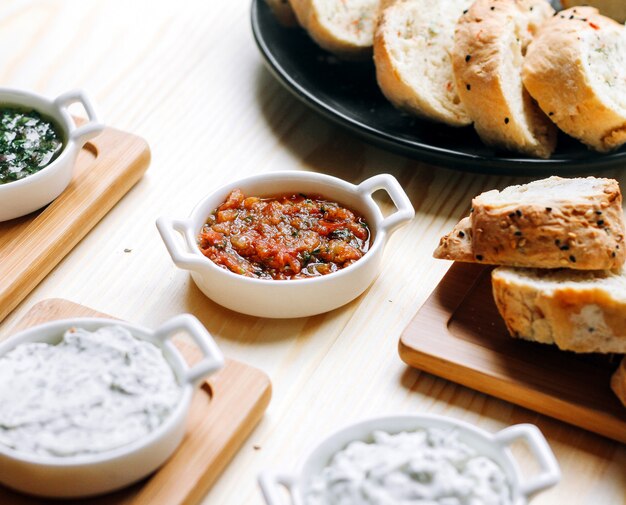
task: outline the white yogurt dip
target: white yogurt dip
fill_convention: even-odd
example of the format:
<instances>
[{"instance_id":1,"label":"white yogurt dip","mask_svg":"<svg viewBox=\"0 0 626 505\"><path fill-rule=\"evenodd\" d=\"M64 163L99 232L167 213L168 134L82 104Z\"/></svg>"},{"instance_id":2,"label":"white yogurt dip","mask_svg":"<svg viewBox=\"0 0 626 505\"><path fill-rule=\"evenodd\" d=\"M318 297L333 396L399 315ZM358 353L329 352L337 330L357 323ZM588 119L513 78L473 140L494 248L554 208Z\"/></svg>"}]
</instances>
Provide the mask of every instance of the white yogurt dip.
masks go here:
<instances>
[{"instance_id":1,"label":"white yogurt dip","mask_svg":"<svg viewBox=\"0 0 626 505\"><path fill-rule=\"evenodd\" d=\"M78 328L68 330L59 344L33 343L21 344L0 358L0 443L19 451L48 456L63 457L105 452L135 441L156 429L169 415L180 400L182 389L159 347L149 342L133 337L129 331L119 326L107 326L92 332Z\"/></svg>"},{"instance_id":2,"label":"white yogurt dip","mask_svg":"<svg viewBox=\"0 0 626 505\"><path fill-rule=\"evenodd\" d=\"M511 486L506 475L500 466L490 458L480 455L473 448L458 440L457 430L423 429L413 432L404 432L394 435L379 431L373 433L371 443L356 441L334 455L330 463L320 474L312 479L305 494L305 505L513 505Z\"/></svg>"}]
</instances>

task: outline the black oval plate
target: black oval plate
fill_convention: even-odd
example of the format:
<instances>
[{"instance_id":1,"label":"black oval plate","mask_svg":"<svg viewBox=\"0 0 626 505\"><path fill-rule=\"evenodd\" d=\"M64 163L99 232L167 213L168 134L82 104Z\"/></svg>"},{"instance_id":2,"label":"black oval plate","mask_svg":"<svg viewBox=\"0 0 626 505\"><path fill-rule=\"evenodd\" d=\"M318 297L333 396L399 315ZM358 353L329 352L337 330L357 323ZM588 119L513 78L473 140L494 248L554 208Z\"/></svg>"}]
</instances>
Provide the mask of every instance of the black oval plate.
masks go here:
<instances>
[{"instance_id":1,"label":"black oval plate","mask_svg":"<svg viewBox=\"0 0 626 505\"><path fill-rule=\"evenodd\" d=\"M256 42L269 68L279 81L299 98L321 114L347 128L372 143L387 149L425 162L466 171L527 175L581 173L626 166L626 146L609 154L601 154L590 151L582 144L564 134L560 135L557 150L551 159L545 160L523 157L507 152L495 150L484 145L471 127L458 129L432 123L399 112L384 97L377 86L373 62L350 62L340 61L320 48L300 28L285 28L277 22L264 0L253 0L251 10L252 28Z\"/></svg>"}]
</instances>

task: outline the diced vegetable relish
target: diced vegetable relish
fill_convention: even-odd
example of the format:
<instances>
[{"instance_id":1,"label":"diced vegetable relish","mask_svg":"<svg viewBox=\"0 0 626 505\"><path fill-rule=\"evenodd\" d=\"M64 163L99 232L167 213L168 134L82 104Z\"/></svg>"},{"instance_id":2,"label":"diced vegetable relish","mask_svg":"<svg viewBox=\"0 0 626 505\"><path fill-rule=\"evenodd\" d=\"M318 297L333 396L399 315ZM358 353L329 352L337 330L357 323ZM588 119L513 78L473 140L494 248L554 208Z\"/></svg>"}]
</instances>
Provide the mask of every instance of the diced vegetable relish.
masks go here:
<instances>
[{"instance_id":1,"label":"diced vegetable relish","mask_svg":"<svg viewBox=\"0 0 626 505\"><path fill-rule=\"evenodd\" d=\"M358 260L368 251L370 243L370 231L364 219L353 211L315 195L295 194L270 198L246 197L239 189L235 189L221 205L211 214L198 237L199 247L203 254L218 265L235 273L254 278L283 280L315 277L332 273L348 266Z\"/></svg>"}]
</instances>

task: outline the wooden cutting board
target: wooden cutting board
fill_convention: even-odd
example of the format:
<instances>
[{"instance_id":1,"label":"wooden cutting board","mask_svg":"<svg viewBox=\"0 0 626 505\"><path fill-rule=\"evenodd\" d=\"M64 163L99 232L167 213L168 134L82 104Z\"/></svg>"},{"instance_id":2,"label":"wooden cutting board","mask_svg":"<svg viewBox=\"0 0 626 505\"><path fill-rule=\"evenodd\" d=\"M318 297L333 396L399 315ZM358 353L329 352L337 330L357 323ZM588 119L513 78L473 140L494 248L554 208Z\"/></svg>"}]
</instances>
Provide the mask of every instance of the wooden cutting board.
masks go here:
<instances>
[{"instance_id":1,"label":"wooden cutting board","mask_svg":"<svg viewBox=\"0 0 626 505\"><path fill-rule=\"evenodd\" d=\"M193 399L185 438L177 450L164 466L147 479L125 490L93 499L73 500L69 503L77 505L190 505L199 503L260 420L271 398L271 384L269 378L260 370L234 360L227 360L225 367L205 382ZM72 317L110 317L83 306L59 299L43 301L35 305L14 328L14 332L48 321ZM0 505L57 505L62 502L30 497L13 492L0 486ZM175 341L189 362L199 358L199 353L194 346L181 341Z\"/></svg>"},{"instance_id":2,"label":"wooden cutting board","mask_svg":"<svg viewBox=\"0 0 626 505\"><path fill-rule=\"evenodd\" d=\"M399 343L400 357L409 365L469 387L610 438L626 443L626 411L610 389L610 376L618 364L618 356L584 355L561 351L551 346L511 338L498 312L491 292L490 267L479 265L455 263L403 333Z\"/></svg>"},{"instance_id":3,"label":"wooden cutting board","mask_svg":"<svg viewBox=\"0 0 626 505\"><path fill-rule=\"evenodd\" d=\"M73 180L63 193L50 205L27 216L0 223L0 321L6 317L38 284L141 178L150 164L150 150L146 142L140 137L111 128L106 128L99 136L88 142L79 154Z\"/></svg>"}]
</instances>

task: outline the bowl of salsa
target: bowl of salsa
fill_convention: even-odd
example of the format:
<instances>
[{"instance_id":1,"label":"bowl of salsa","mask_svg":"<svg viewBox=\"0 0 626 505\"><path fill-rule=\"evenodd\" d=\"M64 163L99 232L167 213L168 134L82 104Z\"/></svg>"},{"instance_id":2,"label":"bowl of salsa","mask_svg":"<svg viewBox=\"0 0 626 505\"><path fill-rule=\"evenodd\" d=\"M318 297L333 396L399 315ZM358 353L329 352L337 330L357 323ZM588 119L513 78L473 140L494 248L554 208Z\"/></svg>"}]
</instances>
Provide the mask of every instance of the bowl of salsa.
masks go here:
<instances>
[{"instance_id":1,"label":"bowl of salsa","mask_svg":"<svg viewBox=\"0 0 626 505\"><path fill-rule=\"evenodd\" d=\"M53 100L31 92L7 88L0 88L0 222L19 217L39 209L51 202L62 193L71 180L77 155L87 141L100 133L103 128L89 99L83 91L77 90L66 93ZM86 124L77 126L68 111L68 107L73 103L81 103L86 111L89 119Z\"/></svg>"},{"instance_id":2,"label":"bowl of salsa","mask_svg":"<svg viewBox=\"0 0 626 505\"><path fill-rule=\"evenodd\" d=\"M172 259L178 267L188 270L201 291L214 301L232 310L254 316L276 318L304 317L329 311L346 304L361 294L374 280L380 270L383 249L390 235L413 218L414 210L407 196L396 179L388 174L377 175L357 185L323 174L295 171L287 171L252 176L221 187L202 200L194 209L187 220L159 218L157 226ZM371 195L379 189L386 191L396 206L395 212L385 218Z\"/></svg>"}]
</instances>

